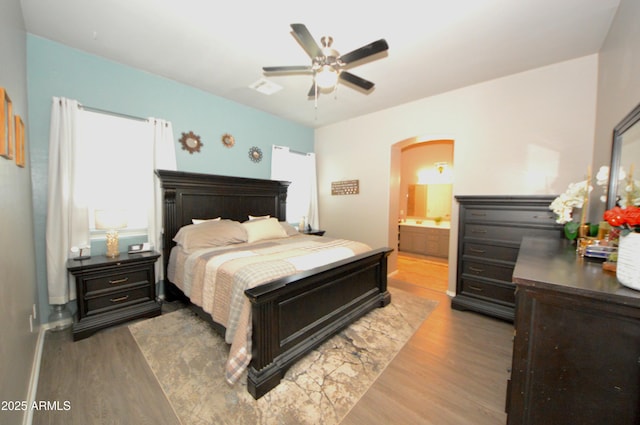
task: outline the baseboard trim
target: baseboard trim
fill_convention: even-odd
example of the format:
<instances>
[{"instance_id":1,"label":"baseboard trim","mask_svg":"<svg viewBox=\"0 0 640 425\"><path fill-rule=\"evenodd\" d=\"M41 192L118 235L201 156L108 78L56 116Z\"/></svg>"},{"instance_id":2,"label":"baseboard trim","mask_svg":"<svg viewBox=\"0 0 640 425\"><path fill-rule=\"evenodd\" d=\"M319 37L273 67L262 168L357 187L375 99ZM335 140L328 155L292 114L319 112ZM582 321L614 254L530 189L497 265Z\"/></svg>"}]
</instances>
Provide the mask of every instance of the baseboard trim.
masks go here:
<instances>
[{"instance_id":1,"label":"baseboard trim","mask_svg":"<svg viewBox=\"0 0 640 425\"><path fill-rule=\"evenodd\" d=\"M38 335L31 373L27 395L27 406L32 406L36 399L40 368L44 344L45 336L48 326L46 325L39 325ZM23 425L32 425L33 417L33 411L31 408L27 408L23 417Z\"/></svg>"}]
</instances>

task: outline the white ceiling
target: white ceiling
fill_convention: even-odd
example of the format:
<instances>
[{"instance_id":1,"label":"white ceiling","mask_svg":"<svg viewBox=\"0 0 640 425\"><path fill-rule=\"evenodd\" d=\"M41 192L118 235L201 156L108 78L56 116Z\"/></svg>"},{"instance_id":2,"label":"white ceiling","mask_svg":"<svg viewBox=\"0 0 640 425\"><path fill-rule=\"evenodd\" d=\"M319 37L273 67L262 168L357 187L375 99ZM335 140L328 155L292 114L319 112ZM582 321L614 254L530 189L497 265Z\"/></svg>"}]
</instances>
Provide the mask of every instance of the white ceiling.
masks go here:
<instances>
[{"instance_id":1,"label":"white ceiling","mask_svg":"<svg viewBox=\"0 0 640 425\"><path fill-rule=\"evenodd\" d=\"M394 0L385 2L324 0L316 3L292 0L259 1L175 0L20 0L28 32L108 59L177 81L310 127L318 127L487 80L598 52L606 36L620 0ZM318 43L324 34L334 37L333 47L343 54L381 38L388 40L389 51L349 68L350 72L375 83L376 87L368 94L341 83L336 93L320 95L317 105L306 96L312 84L311 75L267 76L268 80L282 86L282 91L266 96L247 87L264 76L262 66L308 65L311 61L291 33L290 23L304 23Z\"/></svg>"}]
</instances>

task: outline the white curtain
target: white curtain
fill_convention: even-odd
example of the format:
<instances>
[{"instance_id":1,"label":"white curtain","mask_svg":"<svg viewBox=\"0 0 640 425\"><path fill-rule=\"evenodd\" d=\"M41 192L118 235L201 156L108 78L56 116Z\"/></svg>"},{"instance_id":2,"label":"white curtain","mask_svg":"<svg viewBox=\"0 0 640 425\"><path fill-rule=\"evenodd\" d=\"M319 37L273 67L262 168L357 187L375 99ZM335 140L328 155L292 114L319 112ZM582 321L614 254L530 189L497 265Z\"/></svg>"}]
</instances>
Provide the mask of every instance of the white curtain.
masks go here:
<instances>
[{"instance_id":1,"label":"white curtain","mask_svg":"<svg viewBox=\"0 0 640 425\"><path fill-rule=\"evenodd\" d=\"M46 228L46 254L49 303L55 305L65 304L76 297L75 288L68 276L66 262L72 247L84 247L89 245L89 219L87 209L78 193L80 189L74 184L77 180L79 160L77 158L81 149L76 136L76 117L78 110L78 104L75 100L53 97L51 114L49 148L48 193Z\"/></svg>"},{"instance_id":2,"label":"white curtain","mask_svg":"<svg viewBox=\"0 0 640 425\"><path fill-rule=\"evenodd\" d=\"M171 122L153 118L149 118L148 122L152 128L153 134L153 169L176 170L177 166L172 127ZM160 179L154 174L154 195L152 199L153 205L149 205L150 216L148 222L148 240L153 246L156 251L162 252L162 238L163 232L162 211L162 195ZM155 265L156 275L156 281L158 282L164 279L164 259L161 257Z\"/></svg>"},{"instance_id":3,"label":"white curtain","mask_svg":"<svg viewBox=\"0 0 640 425\"><path fill-rule=\"evenodd\" d=\"M271 179L290 181L287 199L287 221L295 223L305 216L305 222L315 229L319 229L316 168L315 153L300 153L292 152L288 147L272 145Z\"/></svg>"},{"instance_id":4,"label":"white curtain","mask_svg":"<svg viewBox=\"0 0 640 425\"><path fill-rule=\"evenodd\" d=\"M320 229L318 209L318 199L317 182L316 159L315 153L306 153L306 165L308 173L309 183L309 191L310 195L309 199L308 222L313 229Z\"/></svg>"}]
</instances>

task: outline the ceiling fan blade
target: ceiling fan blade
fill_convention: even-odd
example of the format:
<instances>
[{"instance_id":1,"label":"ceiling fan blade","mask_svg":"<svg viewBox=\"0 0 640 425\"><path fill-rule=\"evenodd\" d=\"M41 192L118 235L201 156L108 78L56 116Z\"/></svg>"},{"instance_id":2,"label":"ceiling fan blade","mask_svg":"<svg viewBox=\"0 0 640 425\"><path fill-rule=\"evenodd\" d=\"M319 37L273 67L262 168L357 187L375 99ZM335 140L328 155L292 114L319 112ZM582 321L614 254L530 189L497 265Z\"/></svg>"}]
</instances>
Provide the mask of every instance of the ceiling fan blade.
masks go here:
<instances>
[{"instance_id":1,"label":"ceiling fan blade","mask_svg":"<svg viewBox=\"0 0 640 425\"><path fill-rule=\"evenodd\" d=\"M308 97L315 97L316 91L316 86L315 81L314 81L308 93Z\"/></svg>"},{"instance_id":2,"label":"ceiling fan blade","mask_svg":"<svg viewBox=\"0 0 640 425\"><path fill-rule=\"evenodd\" d=\"M388 50L389 47L387 43L384 39L381 39L348 53L340 56L339 60L345 64L348 64L375 54Z\"/></svg>"},{"instance_id":3,"label":"ceiling fan blade","mask_svg":"<svg viewBox=\"0 0 640 425\"><path fill-rule=\"evenodd\" d=\"M322 56L322 51L304 24L291 24L294 34L304 49L311 58L314 58L318 56Z\"/></svg>"},{"instance_id":4,"label":"ceiling fan blade","mask_svg":"<svg viewBox=\"0 0 640 425\"><path fill-rule=\"evenodd\" d=\"M263 67L263 71L266 72L295 72L310 71L312 70L311 66L275 66L271 67Z\"/></svg>"},{"instance_id":5,"label":"ceiling fan blade","mask_svg":"<svg viewBox=\"0 0 640 425\"><path fill-rule=\"evenodd\" d=\"M343 80L355 85L363 89L368 91L374 87L374 83L357 76L347 71L342 70L339 77Z\"/></svg>"}]
</instances>

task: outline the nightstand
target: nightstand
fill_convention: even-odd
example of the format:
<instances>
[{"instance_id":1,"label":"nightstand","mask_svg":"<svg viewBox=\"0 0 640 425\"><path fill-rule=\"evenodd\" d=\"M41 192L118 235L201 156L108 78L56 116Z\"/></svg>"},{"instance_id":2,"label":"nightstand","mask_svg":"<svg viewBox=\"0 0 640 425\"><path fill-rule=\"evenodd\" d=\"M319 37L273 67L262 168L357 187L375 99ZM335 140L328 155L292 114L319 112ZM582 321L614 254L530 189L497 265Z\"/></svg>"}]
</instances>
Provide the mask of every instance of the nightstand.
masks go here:
<instances>
[{"instance_id":1,"label":"nightstand","mask_svg":"<svg viewBox=\"0 0 640 425\"><path fill-rule=\"evenodd\" d=\"M67 269L75 277L78 310L77 322L74 323L72 332L74 341L88 337L98 330L134 319L157 316L161 314L161 305L156 300L155 275L154 264L161 255L155 251L145 253L131 254L121 253L117 258L109 258L105 256L95 256L85 260L68 260Z\"/></svg>"},{"instance_id":2,"label":"nightstand","mask_svg":"<svg viewBox=\"0 0 640 425\"><path fill-rule=\"evenodd\" d=\"M310 235L323 236L325 232L325 230L321 230L317 229L317 230L312 229L310 230L304 230L302 233L306 235Z\"/></svg>"}]
</instances>

